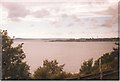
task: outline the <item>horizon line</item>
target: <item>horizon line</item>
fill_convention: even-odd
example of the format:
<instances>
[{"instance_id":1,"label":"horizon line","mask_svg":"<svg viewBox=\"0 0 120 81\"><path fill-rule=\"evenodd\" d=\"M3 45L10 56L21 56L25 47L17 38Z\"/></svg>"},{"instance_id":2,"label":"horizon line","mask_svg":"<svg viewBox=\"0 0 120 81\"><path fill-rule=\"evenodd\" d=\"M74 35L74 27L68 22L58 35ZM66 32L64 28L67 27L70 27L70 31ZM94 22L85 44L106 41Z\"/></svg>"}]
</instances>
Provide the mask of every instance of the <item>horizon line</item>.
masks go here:
<instances>
[{"instance_id":1,"label":"horizon line","mask_svg":"<svg viewBox=\"0 0 120 81\"><path fill-rule=\"evenodd\" d=\"M56 37L54 38L48 38L50 37L46 38L24 38L18 37L13 39L88 39L101 38L120 38L118 37L88 37L76 38L59 38L61 37L57 38Z\"/></svg>"}]
</instances>

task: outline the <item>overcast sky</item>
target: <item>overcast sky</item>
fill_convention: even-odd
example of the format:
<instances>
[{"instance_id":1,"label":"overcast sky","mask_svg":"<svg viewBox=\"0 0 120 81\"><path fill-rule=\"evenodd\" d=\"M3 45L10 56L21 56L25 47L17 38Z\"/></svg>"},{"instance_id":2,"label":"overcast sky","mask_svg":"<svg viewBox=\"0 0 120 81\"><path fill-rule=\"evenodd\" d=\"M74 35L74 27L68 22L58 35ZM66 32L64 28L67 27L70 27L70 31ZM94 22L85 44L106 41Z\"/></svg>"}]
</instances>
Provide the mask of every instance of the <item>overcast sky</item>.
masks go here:
<instances>
[{"instance_id":1,"label":"overcast sky","mask_svg":"<svg viewBox=\"0 0 120 81\"><path fill-rule=\"evenodd\" d=\"M90 37L88 38L95 37L118 37L118 0L1 0L0 5L0 29L8 30L10 36L15 36L16 38L20 37L18 38L81 38Z\"/></svg>"}]
</instances>

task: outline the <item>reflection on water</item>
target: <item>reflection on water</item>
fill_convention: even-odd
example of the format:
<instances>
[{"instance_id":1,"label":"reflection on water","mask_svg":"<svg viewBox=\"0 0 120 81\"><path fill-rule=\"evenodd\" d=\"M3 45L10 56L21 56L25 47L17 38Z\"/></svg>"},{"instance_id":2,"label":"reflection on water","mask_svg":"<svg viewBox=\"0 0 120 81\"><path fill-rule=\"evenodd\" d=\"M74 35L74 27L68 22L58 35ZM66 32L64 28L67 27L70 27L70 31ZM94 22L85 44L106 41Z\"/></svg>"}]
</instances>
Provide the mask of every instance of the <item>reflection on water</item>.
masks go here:
<instances>
[{"instance_id":1,"label":"reflection on water","mask_svg":"<svg viewBox=\"0 0 120 81\"><path fill-rule=\"evenodd\" d=\"M93 57L95 59L96 59L102 55L103 54L107 52L110 52L113 48L115 46L114 42L43 42L36 40L25 40L21 41L23 40L17 41L19 40L15 41L15 45L16 45L20 43L24 43L24 44L23 48L26 55L26 59L25 59L28 63L30 66L31 72L32 72L38 67L42 65L42 61L45 59L51 60L53 59L57 59L60 64L65 64L64 70L68 72L78 72L81 65L83 61L87 60Z\"/></svg>"}]
</instances>

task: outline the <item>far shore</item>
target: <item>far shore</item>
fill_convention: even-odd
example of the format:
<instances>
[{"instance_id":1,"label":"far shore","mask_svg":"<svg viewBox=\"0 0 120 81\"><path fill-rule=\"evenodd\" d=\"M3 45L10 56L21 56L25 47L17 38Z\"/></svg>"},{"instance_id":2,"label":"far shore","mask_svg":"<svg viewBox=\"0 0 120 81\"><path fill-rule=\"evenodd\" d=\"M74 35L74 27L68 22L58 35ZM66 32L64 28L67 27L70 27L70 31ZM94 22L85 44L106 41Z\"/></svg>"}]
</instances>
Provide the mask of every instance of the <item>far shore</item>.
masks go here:
<instances>
[{"instance_id":1,"label":"far shore","mask_svg":"<svg viewBox=\"0 0 120 81\"><path fill-rule=\"evenodd\" d=\"M119 40L119 38L82 38L78 39L72 38L38 38L40 39L36 38L37 39L33 38L17 38L14 40L37 40L47 42L118 42Z\"/></svg>"}]
</instances>

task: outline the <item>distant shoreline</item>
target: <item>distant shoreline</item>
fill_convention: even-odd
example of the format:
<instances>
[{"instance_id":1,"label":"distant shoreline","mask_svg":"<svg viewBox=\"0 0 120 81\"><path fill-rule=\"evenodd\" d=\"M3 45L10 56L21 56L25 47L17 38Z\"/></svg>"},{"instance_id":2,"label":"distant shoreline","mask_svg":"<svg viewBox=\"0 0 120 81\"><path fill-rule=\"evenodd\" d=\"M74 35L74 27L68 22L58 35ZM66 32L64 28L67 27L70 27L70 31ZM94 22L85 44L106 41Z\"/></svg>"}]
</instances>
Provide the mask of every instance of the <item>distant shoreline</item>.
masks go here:
<instances>
[{"instance_id":1,"label":"distant shoreline","mask_svg":"<svg viewBox=\"0 0 120 81\"><path fill-rule=\"evenodd\" d=\"M46 38L42 39L38 39L24 38L17 38L14 40L38 40L46 42L119 42L119 38L82 38L78 39L70 38L71 39L67 38L48 38L44 39Z\"/></svg>"}]
</instances>

